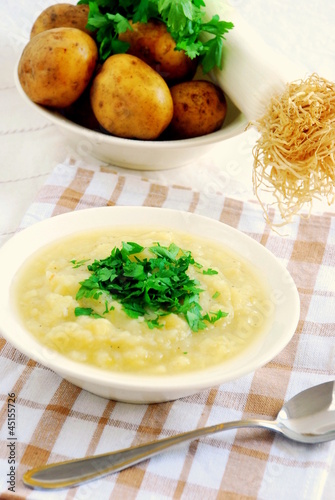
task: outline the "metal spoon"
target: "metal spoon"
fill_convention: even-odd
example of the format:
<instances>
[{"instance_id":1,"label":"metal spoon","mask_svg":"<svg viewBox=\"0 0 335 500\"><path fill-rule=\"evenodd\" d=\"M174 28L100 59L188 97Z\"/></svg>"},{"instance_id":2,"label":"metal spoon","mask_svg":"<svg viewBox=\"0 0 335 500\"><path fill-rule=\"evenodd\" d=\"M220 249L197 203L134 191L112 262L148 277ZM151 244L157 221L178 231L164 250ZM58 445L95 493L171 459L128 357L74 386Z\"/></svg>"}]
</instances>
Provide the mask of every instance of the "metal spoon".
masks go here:
<instances>
[{"instance_id":1,"label":"metal spoon","mask_svg":"<svg viewBox=\"0 0 335 500\"><path fill-rule=\"evenodd\" d=\"M279 412L276 420L270 421L257 419L251 420L232 421L194 430L142 445L104 454L47 465L27 471L22 479L24 483L33 488L44 489L65 488L79 485L84 482L116 472L131 466L165 450L171 446L207 435L230 429L249 427L259 427L269 429L298 442L305 443L320 443L335 439L335 380L305 390L295 396L285 404Z\"/></svg>"}]
</instances>

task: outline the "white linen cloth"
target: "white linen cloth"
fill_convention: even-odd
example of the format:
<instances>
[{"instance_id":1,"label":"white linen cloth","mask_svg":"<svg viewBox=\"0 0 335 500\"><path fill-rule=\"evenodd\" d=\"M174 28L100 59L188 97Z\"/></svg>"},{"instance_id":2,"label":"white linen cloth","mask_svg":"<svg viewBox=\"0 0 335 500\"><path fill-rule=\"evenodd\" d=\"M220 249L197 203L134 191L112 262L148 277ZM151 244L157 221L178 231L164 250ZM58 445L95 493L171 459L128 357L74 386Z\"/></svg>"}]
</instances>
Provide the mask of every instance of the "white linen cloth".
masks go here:
<instances>
[{"instance_id":1,"label":"white linen cloth","mask_svg":"<svg viewBox=\"0 0 335 500\"><path fill-rule=\"evenodd\" d=\"M313 215L309 220L298 218L292 226L290 236L284 238L268 229L259 204L236 200L219 193L207 194L179 185L168 186L127 173L117 173L109 166L96 167L70 160L56 166L23 218L20 229L52 216L96 206L109 206L112 218L114 205L166 207L191 212L220 220L251 236L271 251L289 270L298 288L301 305L300 319L292 340L275 358L249 375L179 400L153 405L132 405L98 398L74 386L46 368L19 353L1 338L0 366L4 366L0 386L0 397L6 401L8 394L15 394L18 420L14 432L16 439L16 492L20 497L38 499L39 495L22 486L22 476L26 470L44 464L115 450L211 424L253 417L273 420L285 401L307 387L334 379L335 361L334 340L335 306L334 280L335 216L328 214ZM294 443L266 431L244 430L222 433L192 442L130 469L54 496L81 500L86 490L93 500L97 491L99 498L155 498L159 500L174 499L258 498L268 500L308 500L321 497L334 454L335 442L313 445ZM11 441L10 425L6 426L6 412L2 412L4 423L0 436L0 475L3 481L8 464L4 450ZM23 426L22 415L27 423Z\"/></svg>"}]
</instances>

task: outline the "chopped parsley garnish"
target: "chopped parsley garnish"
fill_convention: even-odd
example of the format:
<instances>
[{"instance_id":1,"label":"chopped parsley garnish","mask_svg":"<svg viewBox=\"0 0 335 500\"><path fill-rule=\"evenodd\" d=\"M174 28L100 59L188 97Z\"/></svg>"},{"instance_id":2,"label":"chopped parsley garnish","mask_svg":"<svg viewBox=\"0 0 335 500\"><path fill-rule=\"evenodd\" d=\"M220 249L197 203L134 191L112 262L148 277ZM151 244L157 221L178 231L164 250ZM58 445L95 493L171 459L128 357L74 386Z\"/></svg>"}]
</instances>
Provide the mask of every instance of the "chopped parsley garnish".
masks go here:
<instances>
[{"instance_id":1,"label":"chopped parsley garnish","mask_svg":"<svg viewBox=\"0 0 335 500\"><path fill-rule=\"evenodd\" d=\"M95 32L95 36L98 44L100 57L103 61L112 54L119 53L124 53L129 49L129 44L118 39L118 35L132 28L129 21L146 23L149 19L156 19L164 23L176 43L176 50L184 50L191 59L198 57L205 74L216 66L222 69L222 49L225 34L234 27L233 23L220 20L218 15L213 16L211 20L205 22L204 18L206 5L204 0L86 0L80 0L77 4L89 4L89 14L87 28ZM201 38L204 32L212 36L205 41Z\"/></svg>"},{"instance_id":2,"label":"chopped parsley garnish","mask_svg":"<svg viewBox=\"0 0 335 500\"><path fill-rule=\"evenodd\" d=\"M175 313L184 317L193 332L198 331L226 316L228 313L221 311L202 313L202 308L199 302L199 297L202 290L199 281L189 277L187 271L192 264L197 270L200 266L195 261L190 252L181 249L173 243L166 247L156 243L147 249L133 242L123 242L121 248L114 247L107 258L95 261L86 267L92 274L82 282L75 298L79 301L84 298L93 299L98 299L103 293L112 299L122 304L122 308L129 317L136 318L143 317L149 328L159 328L163 326L159 319L171 313ZM74 310L76 316L85 315L100 317L92 308L78 307ZM113 309L106 299L104 315ZM153 255L151 258L143 257L143 250ZM203 271L203 274L214 274L207 272Z\"/></svg>"},{"instance_id":3,"label":"chopped parsley garnish","mask_svg":"<svg viewBox=\"0 0 335 500\"><path fill-rule=\"evenodd\" d=\"M72 265L73 263L73 268L77 268L83 266L87 261L88 263L89 259L85 259L78 261L74 259L72 260L71 261Z\"/></svg>"},{"instance_id":4,"label":"chopped parsley garnish","mask_svg":"<svg viewBox=\"0 0 335 500\"><path fill-rule=\"evenodd\" d=\"M95 312L94 311L93 309L88 307L86 308L81 307L77 307L76 309L75 307L75 315L78 316L90 316L96 318L101 318L102 316Z\"/></svg>"},{"instance_id":5,"label":"chopped parsley garnish","mask_svg":"<svg viewBox=\"0 0 335 500\"><path fill-rule=\"evenodd\" d=\"M208 269L203 271L203 274L208 275L214 275L219 273L217 271L210 268Z\"/></svg>"}]
</instances>

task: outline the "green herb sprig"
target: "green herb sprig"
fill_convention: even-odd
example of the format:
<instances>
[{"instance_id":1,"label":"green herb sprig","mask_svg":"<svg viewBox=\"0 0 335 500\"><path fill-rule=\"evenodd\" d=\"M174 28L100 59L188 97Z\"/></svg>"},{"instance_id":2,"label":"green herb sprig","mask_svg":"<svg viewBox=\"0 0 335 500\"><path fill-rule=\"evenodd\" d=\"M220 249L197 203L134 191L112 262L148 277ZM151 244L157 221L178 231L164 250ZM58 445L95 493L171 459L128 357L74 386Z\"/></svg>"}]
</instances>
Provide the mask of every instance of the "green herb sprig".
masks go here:
<instances>
[{"instance_id":1,"label":"green herb sprig","mask_svg":"<svg viewBox=\"0 0 335 500\"><path fill-rule=\"evenodd\" d=\"M87 28L96 32L96 39L98 43L100 57L103 61L112 54L119 53L125 53L129 47L129 44L118 39L119 34L132 29L129 21L146 23L150 19L156 19L164 23L176 43L176 50L184 50L191 59L198 57L204 73L207 73L216 66L222 70L222 51L225 34L234 27L233 23L220 20L218 15L213 16L211 20L204 22L206 4L203 0L85 0L80 0L77 4L89 4L89 14ZM205 41L201 38L206 33L212 36Z\"/></svg>"},{"instance_id":2,"label":"green herb sprig","mask_svg":"<svg viewBox=\"0 0 335 500\"><path fill-rule=\"evenodd\" d=\"M76 298L79 302L82 298L97 299L104 293L120 303L127 315L133 318L143 317L150 328L163 326L159 319L171 313L179 314L185 318L192 331L196 332L226 316L228 313L222 311L202 313L202 308L199 301L201 291L199 280L191 279L187 273L189 266L194 265L197 270L202 267L194 261L191 252L183 250L173 243L166 247L157 243L147 249L154 256L149 258L139 255L146 249L135 242L122 242L122 248L114 247L107 258L95 261L86 268L92 273L87 279L81 282ZM100 317L92 308L78 307L74 310L77 316L85 315ZM217 270L202 270L203 274L217 274ZM105 313L114 308L105 303ZM76 261L71 261L75 267Z\"/></svg>"}]
</instances>

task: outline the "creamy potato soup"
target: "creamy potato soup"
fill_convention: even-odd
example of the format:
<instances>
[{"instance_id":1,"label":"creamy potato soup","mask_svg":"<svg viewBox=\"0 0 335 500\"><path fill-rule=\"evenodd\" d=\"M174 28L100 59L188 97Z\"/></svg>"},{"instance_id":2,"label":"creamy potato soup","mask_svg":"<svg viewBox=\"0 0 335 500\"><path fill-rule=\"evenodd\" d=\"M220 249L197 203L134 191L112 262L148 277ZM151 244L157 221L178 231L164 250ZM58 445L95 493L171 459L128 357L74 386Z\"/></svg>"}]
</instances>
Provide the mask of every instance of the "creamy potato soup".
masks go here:
<instances>
[{"instance_id":1,"label":"creamy potato soup","mask_svg":"<svg viewBox=\"0 0 335 500\"><path fill-rule=\"evenodd\" d=\"M271 316L271 310L268 291L264 278L247 262L221 245L185 233L150 229L129 228L121 230L98 230L79 234L62 239L36 253L18 273L14 291L20 315L25 326L43 345L73 360L112 371L159 375L180 373L207 368L222 363L246 349L260 337ZM98 286L115 287L118 279L113 269L99 264L95 275L90 267L107 259L117 247L119 264L124 256L129 261L124 275L119 282L119 293L124 293L124 302L119 300L115 291L98 290ZM144 313L138 305L140 288L146 300L152 292ZM178 260L178 274L165 278L165 274L170 271L169 265L175 266ZM147 268L147 279L153 280L153 289L145 283L141 266ZM164 308L167 294L170 293L170 310ZM183 270L180 263L188 260L193 263ZM151 309L151 304L161 301L158 309ZM155 274L160 266L162 274L158 279ZM169 285L168 292L162 291L166 281ZM129 285L129 278L136 280Z\"/></svg>"}]
</instances>

